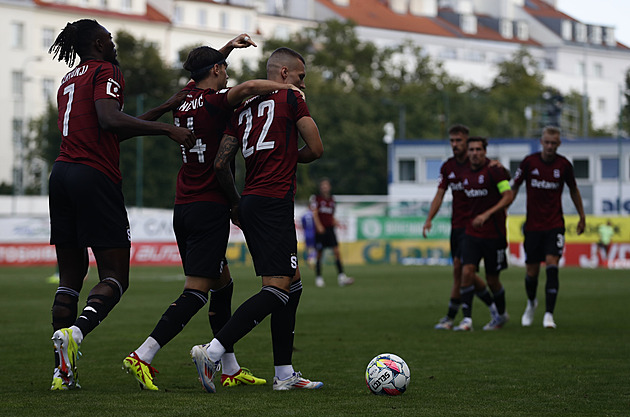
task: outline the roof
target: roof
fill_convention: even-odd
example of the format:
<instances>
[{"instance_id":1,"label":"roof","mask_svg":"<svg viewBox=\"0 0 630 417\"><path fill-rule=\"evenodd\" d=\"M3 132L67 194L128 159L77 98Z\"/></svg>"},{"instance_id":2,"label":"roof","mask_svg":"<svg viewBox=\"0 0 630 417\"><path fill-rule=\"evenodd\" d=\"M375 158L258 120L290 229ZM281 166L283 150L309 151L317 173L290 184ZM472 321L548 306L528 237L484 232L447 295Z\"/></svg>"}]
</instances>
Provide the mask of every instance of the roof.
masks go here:
<instances>
[{"instance_id":1,"label":"roof","mask_svg":"<svg viewBox=\"0 0 630 417\"><path fill-rule=\"evenodd\" d=\"M155 8L147 3L146 8L146 13L142 15L128 13L124 13L101 9L96 8L82 7L39 0L33 0L38 7L54 10L84 14L88 13L94 16L98 16L129 19L139 21L155 22L170 23L170 19Z\"/></svg>"},{"instance_id":2,"label":"roof","mask_svg":"<svg viewBox=\"0 0 630 417\"><path fill-rule=\"evenodd\" d=\"M539 44L531 39L525 41L514 38L510 39L502 37L499 32L478 22L476 35L465 33L458 27L439 17L419 16L409 13L399 14L391 10L386 1L378 0L350 0L347 7L337 5L331 0L316 0L321 4L343 18L354 21L360 26L408 32L429 35L455 38L488 40L533 45Z\"/></svg>"}]
</instances>

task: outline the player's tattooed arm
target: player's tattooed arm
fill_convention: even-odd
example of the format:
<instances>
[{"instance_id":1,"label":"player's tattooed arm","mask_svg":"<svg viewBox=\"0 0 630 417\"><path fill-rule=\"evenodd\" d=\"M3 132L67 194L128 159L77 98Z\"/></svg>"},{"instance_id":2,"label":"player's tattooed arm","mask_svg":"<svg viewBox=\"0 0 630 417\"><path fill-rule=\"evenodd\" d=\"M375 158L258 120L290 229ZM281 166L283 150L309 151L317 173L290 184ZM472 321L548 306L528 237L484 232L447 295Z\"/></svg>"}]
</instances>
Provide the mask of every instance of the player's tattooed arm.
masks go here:
<instances>
[{"instance_id":1,"label":"player's tattooed arm","mask_svg":"<svg viewBox=\"0 0 630 417\"><path fill-rule=\"evenodd\" d=\"M240 195L236 187L233 174L231 170L231 163L234 159L239 147L239 142L237 138L230 135L224 134L214 162L214 168L218 181L225 192L231 204L232 210L231 216L234 224L238 225L237 208L240 201Z\"/></svg>"}]
</instances>

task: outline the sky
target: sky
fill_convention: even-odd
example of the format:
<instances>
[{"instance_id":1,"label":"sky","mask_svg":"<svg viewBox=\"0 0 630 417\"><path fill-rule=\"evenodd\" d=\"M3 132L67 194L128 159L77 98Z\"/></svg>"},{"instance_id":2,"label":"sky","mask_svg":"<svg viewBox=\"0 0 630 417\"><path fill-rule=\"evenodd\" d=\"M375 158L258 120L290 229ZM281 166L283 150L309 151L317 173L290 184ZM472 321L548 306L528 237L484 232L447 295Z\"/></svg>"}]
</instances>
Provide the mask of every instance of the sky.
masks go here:
<instances>
[{"instance_id":1,"label":"sky","mask_svg":"<svg viewBox=\"0 0 630 417\"><path fill-rule=\"evenodd\" d=\"M615 36L618 41L630 47L630 26L627 19L630 18L630 0L557 0L557 9L574 18L584 23L591 24L597 24L615 27Z\"/></svg>"}]
</instances>

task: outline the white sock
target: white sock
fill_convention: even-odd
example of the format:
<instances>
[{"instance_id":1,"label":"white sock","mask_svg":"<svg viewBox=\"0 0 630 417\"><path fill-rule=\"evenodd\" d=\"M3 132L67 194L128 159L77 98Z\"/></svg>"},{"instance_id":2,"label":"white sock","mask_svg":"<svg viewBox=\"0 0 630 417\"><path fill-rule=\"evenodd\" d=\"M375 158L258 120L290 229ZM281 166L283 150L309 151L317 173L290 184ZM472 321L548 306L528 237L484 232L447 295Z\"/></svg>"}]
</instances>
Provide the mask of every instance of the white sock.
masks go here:
<instances>
[{"instance_id":1,"label":"white sock","mask_svg":"<svg viewBox=\"0 0 630 417\"><path fill-rule=\"evenodd\" d=\"M221 343L221 342L214 338L206 349L208 354L209 358L214 362L221 360L222 356L225 354L226 350Z\"/></svg>"},{"instance_id":2,"label":"white sock","mask_svg":"<svg viewBox=\"0 0 630 417\"><path fill-rule=\"evenodd\" d=\"M221 358L222 368L222 373L229 375L234 375L241 369L237 361L235 354L234 352L229 353L225 352Z\"/></svg>"},{"instance_id":3,"label":"white sock","mask_svg":"<svg viewBox=\"0 0 630 417\"><path fill-rule=\"evenodd\" d=\"M135 352L138 357L144 362L151 363L157 353L161 348L158 342L152 337L148 337L145 341Z\"/></svg>"},{"instance_id":4,"label":"white sock","mask_svg":"<svg viewBox=\"0 0 630 417\"><path fill-rule=\"evenodd\" d=\"M494 317L499 315L498 312L497 308L494 302L489 306L489 310L492 316Z\"/></svg>"},{"instance_id":5,"label":"white sock","mask_svg":"<svg viewBox=\"0 0 630 417\"><path fill-rule=\"evenodd\" d=\"M77 326L73 325L69 328L72 330L72 336L75 341L78 344L76 345L81 345L82 342L84 338L82 331L77 327Z\"/></svg>"},{"instance_id":6,"label":"white sock","mask_svg":"<svg viewBox=\"0 0 630 417\"><path fill-rule=\"evenodd\" d=\"M282 365L280 366L275 366L275 376L280 380L285 380L289 378L294 375L294 370L292 365Z\"/></svg>"}]
</instances>

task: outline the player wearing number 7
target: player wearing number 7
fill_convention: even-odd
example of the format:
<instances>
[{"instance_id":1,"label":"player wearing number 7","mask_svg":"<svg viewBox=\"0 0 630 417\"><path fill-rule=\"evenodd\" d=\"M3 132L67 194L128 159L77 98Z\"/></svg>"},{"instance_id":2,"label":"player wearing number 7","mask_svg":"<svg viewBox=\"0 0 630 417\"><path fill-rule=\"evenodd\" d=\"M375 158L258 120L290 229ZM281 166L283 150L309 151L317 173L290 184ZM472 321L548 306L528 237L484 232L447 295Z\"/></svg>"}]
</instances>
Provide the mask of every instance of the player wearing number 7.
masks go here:
<instances>
[{"instance_id":1,"label":"player wearing number 7","mask_svg":"<svg viewBox=\"0 0 630 417\"><path fill-rule=\"evenodd\" d=\"M216 174L232 205L232 219L243 230L257 275L262 277L262 289L242 304L209 344L193 346L191 353L203 385L210 384L227 347L232 345L250 331L267 316L271 314L271 327L275 373L273 389L278 390L322 388L323 384L303 378L292 366L293 335L297 308L302 289L298 266L296 233L294 218L294 200L297 164L311 162L322 156L323 147L317 126L311 117L302 95L292 90L280 90L270 94L253 97L236 110L220 146L215 162ZM267 62L267 79L305 88L304 78L306 74L304 57L289 48L280 48L272 53ZM245 186L241 197L235 187L230 166L239 148L241 148L246 167ZM298 135L302 136L305 146L298 148Z\"/></svg>"},{"instance_id":2,"label":"player wearing number 7","mask_svg":"<svg viewBox=\"0 0 630 417\"><path fill-rule=\"evenodd\" d=\"M174 229L186 278L183 291L168 307L147 339L123 360L123 366L136 378L142 389L159 390L154 383L154 370L151 364L158 351L177 335L197 312L209 301L208 317L212 331L215 335L230 318L233 283L225 258L230 229L230 203L219 183L214 171L214 161L224 130L234 110L244 99L257 94L265 94L277 90L285 91L296 86L267 80L251 80L227 89L228 78L226 58L234 48L243 48L256 45L246 33L235 38L219 50L204 46L193 49L189 54L183 66L190 73L192 80L182 91L185 97L181 104L173 113L175 124L188 127L195 132L196 144L192 149L182 151L182 165L178 174L173 221ZM265 379L255 377L238 363L232 346L227 346L228 352L222 359L222 386L265 384ZM207 385L207 392L214 392L214 385Z\"/></svg>"},{"instance_id":3,"label":"player wearing number 7","mask_svg":"<svg viewBox=\"0 0 630 417\"><path fill-rule=\"evenodd\" d=\"M94 20L84 19L66 25L49 50L55 57L72 67L78 54L80 63L63 78L57 96L59 114L58 126L62 134L60 153L53 166L50 177L49 196L51 231L51 244L55 245L60 277L52 308L53 341L56 361L51 390L64 390L79 387L76 363L79 347L84 337L103 320L118 302L129 285L130 229L123 198L119 165L119 142L134 135L166 135L179 144L189 148L194 144L194 135L190 130L163 123L150 121L151 115L135 118L122 112L125 83L116 58L116 50L110 33ZM97 262L99 281L89 292L86 306L77 318L79 296L88 267L87 247L91 247ZM158 109L163 112L178 104L177 100L170 100Z\"/></svg>"}]
</instances>

